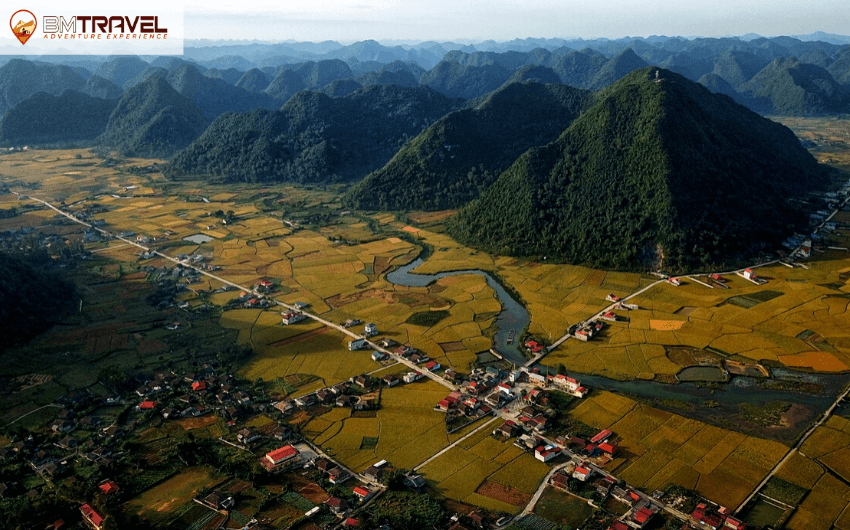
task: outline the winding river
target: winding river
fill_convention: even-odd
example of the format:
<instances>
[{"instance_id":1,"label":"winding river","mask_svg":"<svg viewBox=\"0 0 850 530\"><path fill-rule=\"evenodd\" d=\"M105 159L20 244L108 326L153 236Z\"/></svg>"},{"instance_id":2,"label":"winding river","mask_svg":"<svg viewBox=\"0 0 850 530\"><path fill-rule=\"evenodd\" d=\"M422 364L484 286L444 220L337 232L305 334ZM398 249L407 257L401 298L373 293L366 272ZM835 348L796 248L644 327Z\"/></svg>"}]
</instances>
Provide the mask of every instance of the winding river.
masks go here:
<instances>
[{"instance_id":1,"label":"winding river","mask_svg":"<svg viewBox=\"0 0 850 530\"><path fill-rule=\"evenodd\" d=\"M764 405L770 402L781 401L802 405L815 414L820 414L830 406L843 387L850 381L850 374L831 375L802 373L786 369L773 369L774 378L787 381L800 381L822 385L824 390L818 395L782 390L763 389L756 378L745 376L734 376L718 389L710 389L697 383L687 382L672 384L638 380L620 381L594 375L570 373L591 388L608 390L654 400L684 402L694 407L698 412L684 415L721 421L724 415L736 412L741 403ZM519 336L531 321L527 310L500 284L487 272L480 270L465 270L445 272L434 274L419 274L411 272L425 261L419 258L387 274L387 280L394 284L412 287L424 287L441 278L459 275L473 274L484 276L489 286L493 288L503 308L496 320L498 331L494 338L494 348L510 362L521 365L527 361L518 344ZM712 401L716 404L710 409L701 406L707 401ZM541 370L552 369L538 364Z\"/></svg>"},{"instance_id":2,"label":"winding river","mask_svg":"<svg viewBox=\"0 0 850 530\"><path fill-rule=\"evenodd\" d=\"M519 337L531 320L527 310L517 301L488 273L480 270L464 270L438 273L430 275L412 273L412 270L418 267L425 261L420 257L415 260L387 274L386 279L394 284L411 287L424 287L441 278L452 276L473 274L485 277L488 285L493 288L502 306L502 310L496 319L497 332L493 340L494 349L504 356L507 360L520 366L528 360L518 346Z\"/></svg>"}]
</instances>

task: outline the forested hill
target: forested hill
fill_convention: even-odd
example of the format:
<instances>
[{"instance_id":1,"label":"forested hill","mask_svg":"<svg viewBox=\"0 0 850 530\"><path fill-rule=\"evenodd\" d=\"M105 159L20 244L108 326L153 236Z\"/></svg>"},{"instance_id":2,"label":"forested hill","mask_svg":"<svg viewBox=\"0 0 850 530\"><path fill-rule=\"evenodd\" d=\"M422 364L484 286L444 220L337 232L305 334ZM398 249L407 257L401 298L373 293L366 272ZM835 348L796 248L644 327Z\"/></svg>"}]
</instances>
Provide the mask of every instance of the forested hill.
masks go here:
<instances>
[{"instance_id":1,"label":"forested hill","mask_svg":"<svg viewBox=\"0 0 850 530\"><path fill-rule=\"evenodd\" d=\"M300 182L334 182L355 180L384 165L402 145L445 114L461 106L464 101L447 97L425 87L410 88L386 85L363 88L342 98L332 98L324 94L303 91L292 98L279 111L259 110L244 114L229 113L221 116L195 141L172 160L169 171L174 174L191 174L219 176L232 181L261 181L284 180Z\"/></svg>"},{"instance_id":2,"label":"forested hill","mask_svg":"<svg viewBox=\"0 0 850 530\"><path fill-rule=\"evenodd\" d=\"M593 99L590 92L561 85L527 82L511 84L490 95L474 108L455 111L443 117L402 148L384 167L372 173L351 191L348 199L355 207L370 209L419 209L434 210L460 207L479 195L521 154L530 147L545 144L555 139Z\"/></svg>"},{"instance_id":3,"label":"forested hill","mask_svg":"<svg viewBox=\"0 0 850 530\"><path fill-rule=\"evenodd\" d=\"M57 97L40 91L13 106L0 120L0 142L10 145L21 145L37 143L72 142L77 141L91 141L104 131L110 116L119 100L95 98L72 90L67 90Z\"/></svg>"},{"instance_id":4,"label":"forested hill","mask_svg":"<svg viewBox=\"0 0 850 530\"><path fill-rule=\"evenodd\" d=\"M109 120L105 132L97 139L101 144L117 149L127 154L138 156L170 156L176 150L184 147L200 134L208 123L193 102L181 95L162 77L154 76L128 90L119 101Z\"/></svg>"},{"instance_id":5,"label":"forested hill","mask_svg":"<svg viewBox=\"0 0 850 530\"><path fill-rule=\"evenodd\" d=\"M673 72L645 67L597 94L596 102L551 144L525 152L479 199L460 211L449 226L451 234L466 244L500 254L533 256L618 269L661 268L679 272L748 255L787 236L804 217L793 199L824 185L827 176L791 131Z\"/></svg>"},{"instance_id":6,"label":"forested hill","mask_svg":"<svg viewBox=\"0 0 850 530\"><path fill-rule=\"evenodd\" d=\"M46 329L64 312L73 304L74 286L60 275L47 269L50 259L45 255L24 256L11 254L0 250L0 320L3 324L0 328L0 353L6 346L11 346L28 339Z\"/></svg>"}]
</instances>

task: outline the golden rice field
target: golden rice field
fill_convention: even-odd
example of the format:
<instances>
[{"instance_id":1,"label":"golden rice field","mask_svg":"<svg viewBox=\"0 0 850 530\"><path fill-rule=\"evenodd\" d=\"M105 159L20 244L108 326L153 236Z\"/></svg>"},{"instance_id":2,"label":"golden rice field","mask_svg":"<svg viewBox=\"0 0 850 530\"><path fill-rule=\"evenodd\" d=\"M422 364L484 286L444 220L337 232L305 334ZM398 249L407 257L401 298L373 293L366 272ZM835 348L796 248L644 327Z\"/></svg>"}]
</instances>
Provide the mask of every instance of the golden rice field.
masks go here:
<instances>
[{"instance_id":1,"label":"golden rice field","mask_svg":"<svg viewBox=\"0 0 850 530\"><path fill-rule=\"evenodd\" d=\"M611 324L596 340L586 343L569 340L547 357L546 362L553 366L563 364L572 370L623 379L673 375L681 368L662 355L653 356L637 355L638 348L681 345L718 352L730 358L745 362L779 362L793 368L803 368L826 372L841 372L850 369L850 313L848 309L850 258L846 253L826 254L823 260L809 261L809 270L776 265L759 268L758 275L769 280L767 284L758 286L734 275L726 275L730 289L710 289L695 282L688 282L679 287L663 283L629 301L639 305L640 310L621 313L627 320ZM805 340L814 333L823 340Z\"/></svg>"},{"instance_id":2,"label":"golden rice field","mask_svg":"<svg viewBox=\"0 0 850 530\"><path fill-rule=\"evenodd\" d=\"M846 485L850 476L850 420L833 415L825 424L819 427L804 443L798 452L779 469L776 476L808 490L801 502L784 527L794 530L811 530L834 527L841 530L850 529L850 488Z\"/></svg>"},{"instance_id":3,"label":"golden rice field","mask_svg":"<svg viewBox=\"0 0 850 530\"><path fill-rule=\"evenodd\" d=\"M411 469L450 443L445 426L445 414L433 410L434 406L447 394L446 388L430 380L424 380L408 385L401 385L391 388L383 388L381 392L381 406L374 418L351 417L350 409L333 409L324 415L313 418L302 431L328 453L356 471L361 471L377 461L384 459L399 468ZM364 437L378 438L378 443L373 447L360 448Z\"/></svg>"},{"instance_id":4,"label":"golden rice field","mask_svg":"<svg viewBox=\"0 0 850 530\"><path fill-rule=\"evenodd\" d=\"M607 392L599 392L582 401L571 413L574 418L586 424L600 429L609 428L620 438L621 457L614 461L610 470L631 484L649 491L674 483L697 491L708 498L727 506L738 506L789 449L780 443L748 436L702 423L643 405L621 396Z\"/></svg>"},{"instance_id":5,"label":"golden rice field","mask_svg":"<svg viewBox=\"0 0 850 530\"><path fill-rule=\"evenodd\" d=\"M436 492L447 497L489 509L512 513L516 513L523 507L510 504L478 492L479 487L486 482L514 488L529 496L534 493L550 467L534 458L533 454L526 453L508 441L497 440L491 436L492 430L499 425L499 420L495 420L482 430L471 436L425 466L420 470Z\"/></svg>"}]
</instances>

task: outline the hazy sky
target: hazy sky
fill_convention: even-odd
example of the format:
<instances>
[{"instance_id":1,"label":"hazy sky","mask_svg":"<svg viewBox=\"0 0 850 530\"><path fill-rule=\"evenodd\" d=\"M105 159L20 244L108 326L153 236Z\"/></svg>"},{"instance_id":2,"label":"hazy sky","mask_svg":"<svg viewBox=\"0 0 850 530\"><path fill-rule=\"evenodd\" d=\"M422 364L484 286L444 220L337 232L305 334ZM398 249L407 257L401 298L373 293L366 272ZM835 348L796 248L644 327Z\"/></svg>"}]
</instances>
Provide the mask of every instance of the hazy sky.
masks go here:
<instances>
[{"instance_id":1,"label":"hazy sky","mask_svg":"<svg viewBox=\"0 0 850 530\"><path fill-rule=\"evenodd\" d=\"M850 19L845 0L821 0L817 2L794 0L561 0L427 0L314 0L271 2L211 2L202 4L197 0L186 0L185 21L187 38L340 41L403 39L418 40L486 39L503 40L531 37L581 37L585 38L662 35L701 36L741 35L748 33L771 35L808 34L819 30L831 33L850 34Z\"/></svg>"}]
</instances>

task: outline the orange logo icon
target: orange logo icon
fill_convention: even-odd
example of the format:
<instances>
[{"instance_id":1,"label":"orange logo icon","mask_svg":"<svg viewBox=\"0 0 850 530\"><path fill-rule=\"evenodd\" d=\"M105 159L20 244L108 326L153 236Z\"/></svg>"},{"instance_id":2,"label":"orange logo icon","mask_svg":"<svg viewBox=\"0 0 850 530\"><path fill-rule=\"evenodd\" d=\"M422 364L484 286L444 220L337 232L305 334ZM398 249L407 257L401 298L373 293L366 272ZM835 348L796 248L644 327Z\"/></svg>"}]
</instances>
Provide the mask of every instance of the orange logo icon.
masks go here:
<instances>
[{"instance_id":1,"label":"orange logo icon","mask_svg":"<svg viewBox=\"0 0 850 530\"><path fill-rule=\"evenodd\" d=\"M26 43L35 31L37 24L36 18L34 14L27 10L19 10L13 14L10 20L10 26L16 38L20 41L22 45Z\"/></svg>"}]
</instances>

